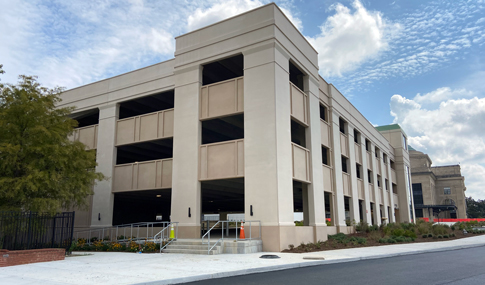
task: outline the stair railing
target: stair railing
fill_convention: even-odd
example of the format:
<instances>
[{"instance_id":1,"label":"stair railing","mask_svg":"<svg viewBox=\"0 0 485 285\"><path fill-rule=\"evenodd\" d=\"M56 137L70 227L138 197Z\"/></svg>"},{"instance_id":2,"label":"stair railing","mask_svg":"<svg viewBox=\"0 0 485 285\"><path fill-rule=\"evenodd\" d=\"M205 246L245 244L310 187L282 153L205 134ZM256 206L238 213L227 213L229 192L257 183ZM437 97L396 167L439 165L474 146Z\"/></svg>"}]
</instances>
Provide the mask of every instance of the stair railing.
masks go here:
<instances>
[{"instance_id":1,"label":"stair railing","mask_svg":"<svg viewBox=\"0 0 485 285\"><path fill-rule=\"evenodd\" d=\"M169 222L167 226L165 227L158 233L154 236L154 242L156 243L159 236L160 249L160 253L161 253L163 249L164 249L174 241L177 240L178 236L178 222ZM172 225L176 225L175 226L174 238L170 239L170 233ZM165 241L166 241L165 245L163 245L164 240Z\"/></svg>"},{"instance_id":2,"label":"stair railing","mask_svg":"<svg viewBox=\"0 0 485 285\"><path fill-rule=\"evenodd\" d=\"M207 241L208 247L208 255L209 255L211 250L220 242L223 241L224 237L224 221L219 221L207 231L201 238L202 244L204 244L204 237L207 236L208 238L208 243ZM222 237L218 240L215 243L211 248L210 240L211 232L218 224L222 224Z\"/></svg>"},{"instance_id":3,"label":"stair railing","mask_svg":"<svg viewBox=\"0 0 485 285\"><path fill-rule=\"evenodd\" d=\"M115 226L99 228L95 228L86 230L77 231L74 233L77 241L80 237L87 238L86 243L90 244L92 238L96 237L97 240L104 240L105 234L109 237L109 241L123 241L134 240L132 241L141 240L145 240L153 239L154 235L154 227L164 227L170 222L138 222L140 223L124 224ZM144 237L140 236L145 234L143 229L146 228L146 234ZM119 234L123 235L123 238L119 239ZM135 233L136 237L133 237ZM127 236L129 233L129 237Z\"/></svg>"}]
</instances>

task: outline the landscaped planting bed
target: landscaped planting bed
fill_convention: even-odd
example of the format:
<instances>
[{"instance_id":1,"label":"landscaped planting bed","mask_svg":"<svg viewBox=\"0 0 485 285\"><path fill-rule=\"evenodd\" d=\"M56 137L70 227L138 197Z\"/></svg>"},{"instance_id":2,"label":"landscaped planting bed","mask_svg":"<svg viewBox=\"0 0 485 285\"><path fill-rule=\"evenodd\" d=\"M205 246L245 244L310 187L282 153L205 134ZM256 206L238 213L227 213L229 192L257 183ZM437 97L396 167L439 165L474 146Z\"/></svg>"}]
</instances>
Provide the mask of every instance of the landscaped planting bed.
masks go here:
<instances>
[{"instance_id":1,"label":"landscaped planting bed","mask_svg":"<svg viewBox=\"0 0 485 285\"><path fill-rule=\"evenodd\" d=\"M397 224L391 223L386 225L376 226L370 226L366 223L360 223L355 226L355 233L346 235L342 233L334 235L329 235L327 242L319 241L315 243L302 244L298 245L289 245L288 249L283 250L283 252L299 253L339 249L363 247L376 246L403 243L430 242L450 240L458 239L478 235L485 234L485 222L460 222L451 226L430 223L423 220L418 220L416 224L412 223L403 223ZM482 231L480 227L484 227Z\"/></svg>"}]
</instances>

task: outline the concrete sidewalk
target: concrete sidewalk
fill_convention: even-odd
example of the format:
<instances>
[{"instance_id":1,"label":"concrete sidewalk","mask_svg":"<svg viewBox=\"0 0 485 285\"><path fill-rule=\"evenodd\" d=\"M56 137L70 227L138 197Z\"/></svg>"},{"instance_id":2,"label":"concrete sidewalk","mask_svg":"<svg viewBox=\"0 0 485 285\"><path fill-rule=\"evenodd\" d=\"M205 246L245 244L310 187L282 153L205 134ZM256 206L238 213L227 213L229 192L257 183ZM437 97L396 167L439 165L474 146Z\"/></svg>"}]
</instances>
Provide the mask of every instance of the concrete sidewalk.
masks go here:
<instances>
[{"instance_id":1,"label":"concrete sidewalk","mask_svg":"<svg viewBox=\"0 0 485 285\"><path fill-rule=\"evenodd\" d=\"M485 246L485 235L449 241L408 244L402 244L372 247L336 250L301 254L279 253L260 253L240 255L228 254L211 256L199 255L171 254L146 254L103 252L97 252L92 255L67 257L64 261L59 261L39 263L0 268L0 284L136 284L174 284L200 280L301 267L388 257L428 252L458 249L481 246ZM277 254L281 259L264 259L258 258L264 254ZM326 260L314 260L322 257Z\"/></svg>"}]
</instances>

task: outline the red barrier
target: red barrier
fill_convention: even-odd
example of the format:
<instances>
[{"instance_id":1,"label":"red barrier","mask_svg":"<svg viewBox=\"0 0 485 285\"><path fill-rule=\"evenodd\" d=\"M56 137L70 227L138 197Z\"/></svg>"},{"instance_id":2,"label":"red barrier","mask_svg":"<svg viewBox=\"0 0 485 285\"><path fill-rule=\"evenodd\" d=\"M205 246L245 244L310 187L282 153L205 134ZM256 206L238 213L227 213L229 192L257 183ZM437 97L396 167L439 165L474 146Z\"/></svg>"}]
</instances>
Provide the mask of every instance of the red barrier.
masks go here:
<instances>
[{"instance_id":1,"label":"red barrier","mask_svg":"<svg viewBox=\"0 0 485 285\"><path fill-rule=\"evenodd\" d=\"M444 222L467 222L474 221L481 222L485 221L485 218L466 219L439 219L435 218L435 221Z\"/></svg>"}]
</instances>

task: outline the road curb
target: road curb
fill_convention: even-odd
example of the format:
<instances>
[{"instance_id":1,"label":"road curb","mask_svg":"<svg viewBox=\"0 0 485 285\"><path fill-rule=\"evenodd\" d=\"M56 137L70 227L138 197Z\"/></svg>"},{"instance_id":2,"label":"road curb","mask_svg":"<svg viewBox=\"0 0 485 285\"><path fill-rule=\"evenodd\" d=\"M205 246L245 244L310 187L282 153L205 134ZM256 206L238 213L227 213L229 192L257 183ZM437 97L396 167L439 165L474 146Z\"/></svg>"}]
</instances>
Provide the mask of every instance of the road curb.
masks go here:
<instances>
[{"instance_id":1,"label":"road curb","mask_svg":"<svg viewBox=\"0 0 485 285\"><path fill-rule=\"evenodd\" d=\"M422 250L417 250L405 252L393 253L361 257L355 257L338 259L322 260L302 262L297 263L276 265L263 267L245 269L223 272L176 278L154 281L138 283L132 285L159 285L178 284L219 278L239 276L249 274L261 273L284 270L315 266L329 264L345 263L350 262L385 258L410 255L445 251L463 249L485 246L485 242L481 244L477 244L453 246Z\"/></svg>"}]
</instances>

